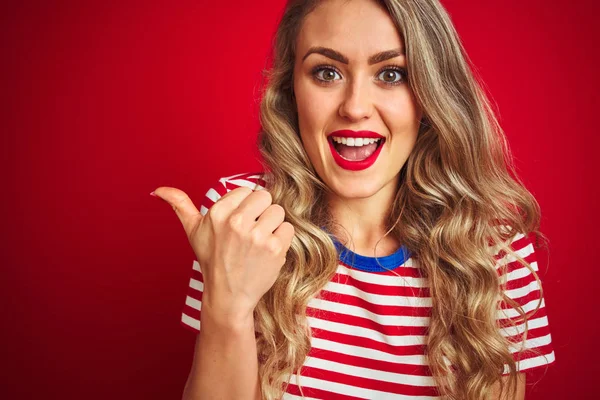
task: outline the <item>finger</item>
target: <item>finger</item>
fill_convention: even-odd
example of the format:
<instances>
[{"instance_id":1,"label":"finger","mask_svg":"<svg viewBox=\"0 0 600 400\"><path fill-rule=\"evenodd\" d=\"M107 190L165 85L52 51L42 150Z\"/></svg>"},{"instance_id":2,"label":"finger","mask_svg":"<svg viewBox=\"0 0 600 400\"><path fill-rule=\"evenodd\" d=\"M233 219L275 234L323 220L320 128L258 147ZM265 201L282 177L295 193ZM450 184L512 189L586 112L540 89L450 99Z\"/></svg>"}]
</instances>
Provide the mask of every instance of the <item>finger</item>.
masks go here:
<instances>
[{"instance_id":1,"label":"finger","mask_svg":"<svg viewBox=\"0 0 600 400\"><path fill-rule=\"evenodd\" d=\"M237 192L238 194L240 190L239 189L241 188L237 188L233 190L229 190L225 195L223 195L216 200L219 201L229 197L233 194L234 196ZM246 187L242 187L246 189L251 189ZM249 191L248 194L250 193Z\"/></svg>"},{"instance_id":2,"label":"finger","mask_svg":"<svg viewBox=\"0 0 600 400\"><path fill-rule=\"evenodd\" d=\"M295 234L295 230L292 224L288 222L284 222L274 231L273 235L279 238L284 245L289 249L289 247Z\"/></svg>"},{"instance_id":3,"label":"finger","mask_svg":"<svg viewBox=\"0 0 600 400\"><path fill-rule=\"evenodd\" d=\"M179 189L170 187L159 187L153 192L159 197L171 205L176 214L180 220L189 238L193 228L199 222L197 221L203 217L186 193Z\"/></svg>"},{"instance_id":4,"label":"finger","mask_svg":"<svg viewBox=\"0 0 600 400\"><path fill-rule=\"evenodd\" d=\"M259 217L254 229L258 229L262 230L266 233L272 234L284 221L285 217L285 212L282 206L275 204L273 204L266 209Z\"/></svg>"},{"instance_id":5,"label":"finger","mask_svg":"<svg viewBox=\"0 0 600 400\"><path fill-rule=\"evenodd\" d=\"M214 204L219 203L222 208L229 210L228 215L232 211L238 208L241 203L251 194L253 193L252 189L245 187L239 187L228 192L217 200L218 201Z\"/></svg>"},{"instance_id":6,"label":"finger","mask_svg":"<svg viewBox=\"0 0 600 400\"><path fill-rule=\"evenodd\" d=\"M244 225L249 229L253 228L257 220L272 203L272 196L267 190L259 190L251 193L238 207L238 212L244 216Z\"/></svg>"}]
</instances>

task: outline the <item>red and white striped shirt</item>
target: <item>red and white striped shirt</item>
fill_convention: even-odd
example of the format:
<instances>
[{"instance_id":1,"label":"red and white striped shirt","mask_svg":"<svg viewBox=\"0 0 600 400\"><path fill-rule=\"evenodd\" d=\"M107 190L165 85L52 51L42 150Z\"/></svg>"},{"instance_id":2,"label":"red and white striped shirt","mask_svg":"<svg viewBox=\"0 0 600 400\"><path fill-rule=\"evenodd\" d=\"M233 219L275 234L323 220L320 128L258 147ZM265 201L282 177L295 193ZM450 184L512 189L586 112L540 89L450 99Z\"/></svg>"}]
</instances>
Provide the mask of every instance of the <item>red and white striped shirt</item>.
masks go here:
<instances>
[{"instance_id":1,"label":"red and white striped shirt","mask_svg":"<svg viewBox=\"0 0 600 400\"><path fill-rule=\"evenodd\" d=\"M391 255L376 258L355 254L332 237L341 259L334 277L308 305L307 313L312 335L312 347L304 363L300 376L293 375L283 399L301 399L298 380L307 399L440 399L425 356L427 331L432 303L426 281L404 245ZM524 352L519 352L519 336L525 326L505 327L510 320L519 316L517 312L504 305L500 307L497 317L502 334L516 343L511 348L518 370L524 371L552 363L555 357L543 300L540 307L530 318L527 325L529 329ZM526 312L534 311L539 302L540 288L532 273L512 257L498 254L498 263L508 263L506 294L520 304ZM186 300L182 311L181 324L194 332L199 333L203 281L199 263L194 260ZM264 189L264 173L246 173L223 178L205 194L200 211L204 215L221 196L238 187L244 186L260 190ZM533 245L529 237L519 234L513 239L512 248L532 266L535 271L538 267Z\"/></svg>"}]
</instances>

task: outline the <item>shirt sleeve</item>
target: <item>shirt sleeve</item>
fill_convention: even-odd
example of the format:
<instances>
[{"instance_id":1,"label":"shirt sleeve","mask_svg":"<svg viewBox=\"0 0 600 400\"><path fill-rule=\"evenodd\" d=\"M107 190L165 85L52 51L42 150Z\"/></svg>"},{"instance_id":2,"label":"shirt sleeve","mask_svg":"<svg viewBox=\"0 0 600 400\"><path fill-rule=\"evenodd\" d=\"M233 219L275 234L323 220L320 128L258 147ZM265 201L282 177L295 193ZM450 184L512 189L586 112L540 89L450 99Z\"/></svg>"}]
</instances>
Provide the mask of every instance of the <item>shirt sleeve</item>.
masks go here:
<instances>
[{"instance_id":1,"label":"shirt sleeve","mask_svg":"<svg viewBox=\"0 0 600 400\"><path fill-rule=\"evenodd\" d=\"M497 265L500 275L501 283L505 283L504 294L521 306L527 317L527 322L523 322L520 314L510 304L501 300L497 318L502 335L508 339L510 344L510 350L516 363L517 371L529 373L536 372L541 368L553 363L555 359L544 299L542 296L541 285L529 268L521 264L514 256L501 252L496 255ZM530 265L539 277L539 268L532 238L532 234L526 235L518 233L511 242L511 248ZM506 366L504 374L508 374L508 366ZM506 269L498 268L503 265L507 265Z\"/></svg>"},{"instance_id":2,"label":"shirt sleeve","mask_svg":"<svg viewBox=\"0 0 600 400\"><path fill-rule=\"evenodd\" d=\"M185 301L182 309L181 320L181 325L185 328L197 334L200 330L200 314L201 310L203 287L204 289L201 267L197 260L193 260ZM221 179L212 185L206 193L201 203L200 212L202 215L206 215L211 206L229 191L226 186L224 179Z\"/></svg>"}]
</instances>

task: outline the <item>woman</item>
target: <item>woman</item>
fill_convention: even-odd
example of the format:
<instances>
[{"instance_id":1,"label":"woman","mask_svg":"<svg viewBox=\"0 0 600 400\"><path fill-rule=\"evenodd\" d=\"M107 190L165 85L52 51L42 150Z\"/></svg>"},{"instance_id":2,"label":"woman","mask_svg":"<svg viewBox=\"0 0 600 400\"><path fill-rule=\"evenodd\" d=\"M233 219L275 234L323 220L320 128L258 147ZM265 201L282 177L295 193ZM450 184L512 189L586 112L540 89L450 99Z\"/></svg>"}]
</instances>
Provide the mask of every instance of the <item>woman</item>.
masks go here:
<instances>
[{"instance_id":1,"label":"woman","mask_svg":"<svg viewBox=\"0 0 600 400\"><path fill-rule=\"evenodd\" d=\"M468 67L466 56L448 16L437 0L351 0L289 1L277 32L273 65L261 105L261 134L259 142L266 172L223 178L208 192L200 214L186 194L175 188L159 187L154 193L171 204L182 222L197 257L181 322L199 333L192 367L184 393L184 399L326 398L377 398L524 399L524 371L554 361L530 233L538 233L540 207L514 174L504 136L484 94Z\"/></svg>"}]
</instances>

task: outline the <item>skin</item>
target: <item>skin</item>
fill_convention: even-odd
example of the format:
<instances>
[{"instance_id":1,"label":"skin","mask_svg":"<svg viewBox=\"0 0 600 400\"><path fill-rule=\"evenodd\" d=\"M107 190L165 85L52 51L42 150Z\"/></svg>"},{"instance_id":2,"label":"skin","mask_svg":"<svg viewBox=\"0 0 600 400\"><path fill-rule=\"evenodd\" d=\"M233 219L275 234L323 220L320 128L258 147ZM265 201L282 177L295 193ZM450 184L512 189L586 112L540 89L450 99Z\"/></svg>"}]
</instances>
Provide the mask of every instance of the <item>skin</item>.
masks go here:
<instances>
[{"instance_id":1,"label":"skin","mask_svg":"<svg viewBox=\"0 0 600 400\"><path fill-rule=\"evenodd\" d=\"M389 50L403 49L403 43L390 17L384 9L372 1L353 1L331 0L324 3L307 16L297 39L297 48L294 72L294 86L301 138L305 149L318 174L334 193L329 199L329 204L336 221L350 233L357 253L373 256L376 242L385 235L384 220L396 192L399 173L415 145L422 113L404 76L400 72L387 68L394 65L406 68L406 58L402 54L369 66L368 58L376 53ZM371 130L385 137L386 141L376 164L361 172L345 170L336 164L330 151L327 139L327 134L338 129ZM349 60L348 65L321 54L313 53L303 58L312 46L328 47L344 55ZM389 255L401 245L392 238L385 237L377 247L377 256ZM313 68L326 63L334 67L313 73Z\"/></svg>"},{"instance_id":2,"label":"skin","mask_svg":"<svg viewBox=\"0 0 600 400\"><path fill-rule=\"evenodd\" d=\"M223 399L256 400L262 398L261 392L253 312L259 300L274 283L278 276L295 233L293 225L284 221L285 211L280 205L273 204L271 193L263 190L254 191L245 187L236 188L220 198L205 215L201 214L187 194L179 189L170 187L159 187L152 194L166 201L173 209L180 220L202 270L204 286L200 319L201 332L197 335L193 362L182 396L183 400L204 399ZM215 382L235 382L235 384L215 384Z\"/></svg>"},{"instance_id":3,"label":"skin","mask_svg":"<svg viewBox=\"0 0 600 400\"><path fill-rule=\"evenodd\" d=\"M328 201L334 218L351 236L356 253L371 256L384 256L392 253L401 245L394 238L385 237L384 224L386 213L393 201L400 172L416 143L422 111L403 75L387 68L394 65L406 68L406 57L401 54L371 65L368 61L371 55L384 51L404 48L404 43L386 10L372 0L327 0L307 16L297 38L293 85L299 120L300 135L305 149L317 173L333 192ZM378 160L371 167L361 171L349 171L337 166L330 151L326 135L338 129L371 130L387 138ZM317 46L330 48L346 57L348 64L319 53L306 54L310 49ZM516 399L525 399L525 375L520 373ZM500 399L497 386L491 393L492 399ZM326 64L332 66L315 72L315 67ZM390 85L386 82L402 82L397 85ZM335 234L341 237L345 234L340 231Z\"/></svg>"},{"instance_id":4,"label":"skin","mask_svg":"<svg viewBox=\"0 0 600 400\"><path fill-rule=\"evenodd\" d=\"M295 233L293 225L284 221L285 211L281 205L273 204L271 194L263 189L255 191L246 187L240 187L220 197L204 216L199 212L185 192L174 188L161 187L153 191L155 195L167 201L173 207L181 222L198 261L202 267L203 284L202 317L207 309L216 310L214 317L218 325L235 327L253 318L253 312L258 302L276 281Z\"/></svg>"}]
</instances>

